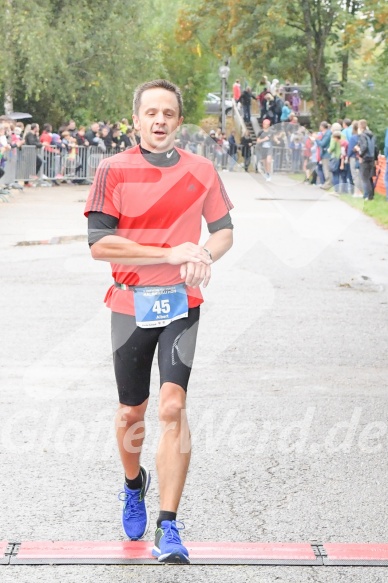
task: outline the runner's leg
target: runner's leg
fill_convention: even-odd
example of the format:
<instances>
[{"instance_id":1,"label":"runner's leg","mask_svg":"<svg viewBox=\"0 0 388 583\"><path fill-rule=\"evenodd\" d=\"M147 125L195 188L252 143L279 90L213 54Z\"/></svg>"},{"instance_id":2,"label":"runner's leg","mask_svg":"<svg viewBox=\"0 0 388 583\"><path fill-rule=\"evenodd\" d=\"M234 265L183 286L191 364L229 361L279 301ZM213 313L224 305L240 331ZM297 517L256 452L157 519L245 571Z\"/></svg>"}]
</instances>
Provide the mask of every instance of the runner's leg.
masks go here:
<instances>
[{"instance_id":1,"label":"runner's leg","mask_svg":"<svg viewBox=\"0 0 388 583\"><path fill-rule=\"evenodd\" d=\"M160 504L160 511L177 512L185 481L191 457L191 445L190 434L186 412L186 392L194 356L199 317L199 308L189 309L189 317L177 320L165 328L159 338L158 357L161 381L159 416L162 430L157 456L157 469L159 482Z\"/></svg>"},{"instance_id":2,"label":"runner's leg","mask_svg":"<svg viewBox=\"0 0 388 583\"><path fill-rule=\"evenodd\" d=\"M116 417L116 435L120 455L126 476L130 480L136 478L140 471L140 455L145 433L144 418L148 402L152 361L161 329L143 329L136 326L135 317L112 312L112 337L113 359L120 404Z\"/></svg>"},{"instance_id":3,"label":"runner's leg","mask_svg":"<svg viewBox=\"0 0 388 583\"><path fill-rule=\"evenodd\" d=\"M140 469L140 459L142 447L145 435L145 427L144 418L148 403L148 398L145 402L138 406L130 406L119 404L119 408L117 412L115 421L116 429L116 437L120 456L126 477L130 480L134 480L139 475Z\"/></svg>"},{"instance_id":4,"label":"runner's leg","mask_svg":"<svg viewBox=\"0 0 388 583\"><path fill-rule=\"evenodd\" d=\"M272 173L272 154L268 154L268 155L266 159L267 169L267 173L270 177Z\"/></svg>"},{"instance_id":5,"label":"runner's leg","mask_svg":"<svg viewBox=\"0 0 388 583\"><path fill-rule=\"evenodd\" d=\"M166 382L162 385L160 397L159 414L162 428L162 432L156 460L159 484L160 508L164 511L177 512L184 486L191 456L191 443L190 434L186 412L186 392L178 385Z\"/></svg>"}]
</instances>

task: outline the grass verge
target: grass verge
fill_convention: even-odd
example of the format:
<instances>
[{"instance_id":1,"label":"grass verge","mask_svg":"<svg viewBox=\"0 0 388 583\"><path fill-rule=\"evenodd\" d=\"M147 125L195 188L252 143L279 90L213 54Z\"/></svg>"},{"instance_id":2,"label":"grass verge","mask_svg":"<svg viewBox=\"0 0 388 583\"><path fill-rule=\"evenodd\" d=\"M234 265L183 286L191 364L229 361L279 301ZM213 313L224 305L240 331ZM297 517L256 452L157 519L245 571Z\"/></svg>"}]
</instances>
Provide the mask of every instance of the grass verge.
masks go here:
<instances>
[{"instance_id":1,"label":"grass verge","mask_svg":"<svg viewBox=\"0 0 388 583\"><path fill-rule=\"evenodd\" d=\"M379 225L385 228L388 228L388 203L386 197L376 193L374 199L371 201L360 198L355 198L350 195L340 195L340 199L344 201L354 208L373 218ZM305 174L299 173L294 174L292 173L287 175L295 181L302 182Z\"/></svg>"},{"instance_id":2,"label":"grass verge","mask_svg":"<svg viewBox=\"0 0 388 583\"><path fill-rule=\"evenodd\" d=\"M343 200L351 206L363 212L367 215L373 218L377 223L385 228L388 228L388 203L385 197L377 194L375 194L373 201L365 200L362 198L355 198L349 195L341 195L339 199Z\"/></svg>"}]
</instances>

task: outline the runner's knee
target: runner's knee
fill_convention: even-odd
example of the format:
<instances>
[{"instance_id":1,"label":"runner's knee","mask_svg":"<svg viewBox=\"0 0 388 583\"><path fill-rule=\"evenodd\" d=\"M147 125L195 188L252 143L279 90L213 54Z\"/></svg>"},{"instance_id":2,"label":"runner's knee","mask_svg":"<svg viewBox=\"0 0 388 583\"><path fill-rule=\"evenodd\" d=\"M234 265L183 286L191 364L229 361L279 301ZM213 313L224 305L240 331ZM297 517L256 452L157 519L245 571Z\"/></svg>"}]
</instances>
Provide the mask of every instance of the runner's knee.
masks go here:
<instances>
[{"instance_id":1,"label":"runner's knee","mask_svg":"<svg viewBox=\"0 0 388 583\"><path fill-rule=\"evenodd\" d=\"M185 404L184 400L180 397L176 396L170 396L166 399L161 399L159 407L159 418L161 422L165 423L180 422L182 414L182 412L185 408Z\"/></svg>"},{"instance_id":2,"label":"runner's knee","mask_svg":"<svg viewBox=\"0 0 388 583\"><path fill-rule=\"evenodd\" d=\"M116 418L119 425L132 426L136 424L144 421L144 416L145 410L143 405L139 406L132 406L120 405L119 409L118 409Z\"/></svg>"}]
</instances>

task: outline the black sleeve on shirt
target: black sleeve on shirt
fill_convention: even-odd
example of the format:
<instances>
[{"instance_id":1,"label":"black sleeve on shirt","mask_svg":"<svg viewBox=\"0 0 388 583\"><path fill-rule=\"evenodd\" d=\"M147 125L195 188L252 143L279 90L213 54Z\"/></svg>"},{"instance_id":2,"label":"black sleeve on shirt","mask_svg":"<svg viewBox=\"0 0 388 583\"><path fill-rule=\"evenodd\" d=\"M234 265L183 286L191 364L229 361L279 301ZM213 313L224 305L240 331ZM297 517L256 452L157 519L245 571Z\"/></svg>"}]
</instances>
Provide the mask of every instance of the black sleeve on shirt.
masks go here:
<instances>
[{"instance_id":1,"label":"black sleeve on shirt","mask_svg":"<svg viewBox=\"0 0 388 583\"><path fill-rule=\"evenodd\" d=\"M108 235L114 235L118 224L118 218L111 215L100 212L90 211L88 214L88 243L90 247L95 243L104 237Z\"/></svg>"},{"instance_id":2,"label":"black sleeve on shirt","mask_svg":"<svg viewBox=\"0 0 388 583\"><path fill-rule=\"evenodd\" d=\"M225 216L221 218L216 221L209 223L208 224L208 229L211 234L223 229L233 229L234 227L232 223L230 213L228 212Z\"/></svg>"}]
</instances>

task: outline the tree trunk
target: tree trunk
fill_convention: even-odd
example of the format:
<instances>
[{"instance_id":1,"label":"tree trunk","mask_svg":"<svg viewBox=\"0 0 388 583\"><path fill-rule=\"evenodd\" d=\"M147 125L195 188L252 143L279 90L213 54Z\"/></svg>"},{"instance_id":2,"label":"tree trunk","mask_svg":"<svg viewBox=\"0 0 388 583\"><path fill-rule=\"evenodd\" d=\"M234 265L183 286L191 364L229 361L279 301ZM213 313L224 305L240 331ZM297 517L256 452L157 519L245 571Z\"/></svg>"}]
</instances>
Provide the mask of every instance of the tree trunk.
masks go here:
<instances>
[{"instance_id":1,"label":"tree trunk","mask_svg":"<svg viewBox=\"0 0 388 583\"><path fill-rule=\"evenodd\" d=\"M6 79L6 85L4 93L4 111L5 115L9 115L14 112L13 111L13 103L12 86L12 82L10 79Z\"/></svg>"},{"instance_id":2,"label":"tree trunk","mask_svg":"<svg viewBox=\"0 0 388 583\"><path fill-rule=\"evenodd\" d=\"M5 20L4 50L7 55L7 66L4 75L4 112L7 116L13 112L13 50L11 34L12 36L12 0L6 0Z\"/></svg>"},{"instance_id":3,"label":"tree trunk","mask_svg":"<svg viewBox=\"0 0 388 583\"><path fill-rule=\"evenodd\" d=\"M343 44L342 56L341 87L341 94L340 113L342 117L345 111L345 104L343 98L344 90L346 85L348 81L349 63L350 59L349 38L349 33L347 27L347 23L345 23L344 31ZM346 0L346 18L349 14L353 17L355 16L358 6L358 0Z\"/></svg>"},{"instance_id":4,"label":"tree trunk","mask_svg":"<svg viewBox=\"0 0 388 583\"><path fill-rule=\"evenodd\" d=\"M332 107L331 98L327 76L325 58L325 50L328 33L326 31L331 29L325 23L326 28L321 25L324 15L312 12L317 8L311 2L311 0L300 0L300 6L302 11L306 37L305 35L307 50L307 66L311 81L313 102L313 123L317 125L321 121L330 119Z\"/></svg>"},{"instance_id":5,"label":"tree trunk","mask_svg":"<svg viewBox=\"0 0 388 583\"><path fill-rule=\"evenodd\" d=\"M333 112L331 95L329 89L326 74L319 71L315 68L309 70L312 89L312 95L314 104L312 111L313 123L317 125L324 120L330 121Z\"/></svg>"},{"instance_id":6,"label":"tree trunk","mask_svg":"<svg viewBox=\"0 0 388 583\"><path fill-rule=\"evenodd\" d=\"M14 112L13 111L13 103L12 88L8 86L5 91L4 100L4 111L5 115L9 115Z\"/></svg>"}]
</instances>

